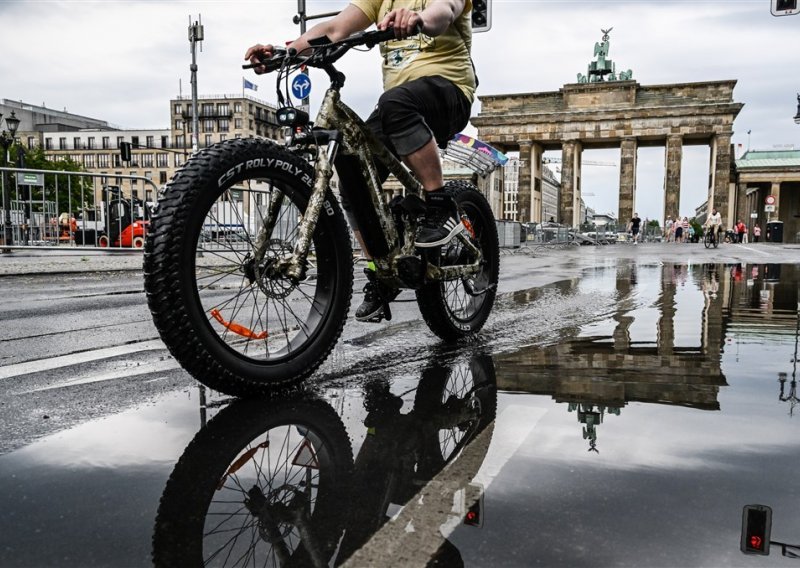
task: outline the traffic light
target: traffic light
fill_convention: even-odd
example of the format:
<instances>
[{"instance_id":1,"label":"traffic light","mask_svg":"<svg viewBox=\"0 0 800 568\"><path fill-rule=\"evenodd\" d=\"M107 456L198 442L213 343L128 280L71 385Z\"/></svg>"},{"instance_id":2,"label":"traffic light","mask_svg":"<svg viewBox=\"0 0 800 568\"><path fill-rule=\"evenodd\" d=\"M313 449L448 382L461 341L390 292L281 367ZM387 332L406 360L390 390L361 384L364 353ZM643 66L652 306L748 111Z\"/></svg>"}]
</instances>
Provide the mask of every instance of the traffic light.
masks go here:
<instances>
[{"instance_id":1,"label":"traffic light","mask_svg":"<svg viewBox=\"0 0 800 568\"><path fill-rule=\"evenodd\" d=\"M746 505L743 511L742 527L740 548L742 552L746 554L763 555L769 555L772 512L770 507L762 505Z\"/></svg>"},{"instance_id":2,"label":"traffic light","mask_svg":"<svg viewBox=\"0 0 800 568\"><path fill-rule=\"evenodd\" d=\"M483 486L477 483L470 483L465 487L464 500L465 505L464 524L469 526L482 527L483 521Z\"/></svg>"},{"instance_id":3,"label":"traffic light","mask_svg":"<svg viewBox=\"0 0 800 568\"><path fill-rule=\"evenodd\" d=\"M771 0L771 13L775 16L783 16L792 15L800 13L800 2L797 0Z\"/></svg>"},{"instance_id":4,"label":"traffic light","mask_svg":"<svg viewBox=\"0 0 800 568\"><path fill-rule=\"evenodd\" d=\"M130 142L120 142L119 146L121 158L122 162L130 162L132 158L131 150L132 146Z\"/></svg>"},{"instance_id":5,"label":"traffic light","mask_svg":"<svg viewBox=\"0 0 800 568\"><path fill-rule=\"evenodd\" d=\"M491 14L491 0L473 0L472 17L472 29L473 33L477 33L489 31L491 28L492 23Z\"/></svg>"}]
</instances>

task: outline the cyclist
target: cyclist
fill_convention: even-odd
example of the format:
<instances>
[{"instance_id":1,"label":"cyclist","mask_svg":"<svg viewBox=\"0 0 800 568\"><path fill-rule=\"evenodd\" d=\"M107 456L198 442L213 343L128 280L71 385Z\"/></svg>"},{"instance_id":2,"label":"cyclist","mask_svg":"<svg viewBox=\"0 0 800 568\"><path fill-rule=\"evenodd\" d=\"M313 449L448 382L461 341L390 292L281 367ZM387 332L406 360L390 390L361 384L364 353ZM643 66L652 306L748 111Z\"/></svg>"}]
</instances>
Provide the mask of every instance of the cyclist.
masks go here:
<instances>
[{"instance_id":1,"label":"cyclist","mask_svg":"<svg viewBox=\"0 0 800 568\"><path fill-rule=\"evenodd\" d=\"M721 216L719 212L717 212L716 208L712 208L712 213L707 219L704 226L705 226L706 230L712 230L712 239L718 242L719 234L722 229L722 221Z\"/></svg>"},{"instance_id":2,"label":"cyclist","mask_svg":"<svg viewBox=\"0 0 800 568\"><path fill-rule=\"evenodd\" d=\"M425 190L426 214L415 241L416 247L429 248L446 244L463 230L455 202L444 190L444 182L437 145L443 146L467 125L477 83L470 55L472 30L470 15L473 0L351 0L350 4L332 19L316 25L288 45L301 53L309 47L309 40L325 36L334 42L375 24L380 30L394 27L396 40L382 44L384 92L366 123L371 130L410 167ZM369 262L365 271L368 279L363 302L356 312L356 320L377 322L390 317L388 305L399 293L376 280L374 263ZM245 58L254 64L273 55L274 46L257 44L247 50ZM265 67L255 67L256 73L265 73ZM371 257L361 241L367 260ZM388 177L388 172L381 172L382 178Z\"/></svg>"}]
</instances>

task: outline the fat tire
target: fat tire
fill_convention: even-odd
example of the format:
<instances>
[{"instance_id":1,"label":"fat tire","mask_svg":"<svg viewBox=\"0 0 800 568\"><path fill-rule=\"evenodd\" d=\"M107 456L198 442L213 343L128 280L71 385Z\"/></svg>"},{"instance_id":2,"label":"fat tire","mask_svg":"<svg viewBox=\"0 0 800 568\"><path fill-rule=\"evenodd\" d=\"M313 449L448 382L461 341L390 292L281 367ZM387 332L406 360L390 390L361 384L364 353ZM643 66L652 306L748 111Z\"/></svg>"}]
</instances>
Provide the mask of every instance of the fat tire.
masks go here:
<instances>
[{"instance_id":1,"label":"fat tire","mask_svg":"<svg viewBox=\"0 0 800 568\"><path fill-rule=\"evenodd\" d=\"M236 139L219 143L204 149L190 159L165 187L153 212L145 244L144 259L145 290L149 307L157 329L171 354L197 380L215 390L234 396L259 396L298 385L310 376L328 356L341 334L349 309L352 292L352 254L346 223L336 200L329 194L314 234L314 242L320 257L324 256L332 273L328 282L330 299L326 312L314 335L293 353L276 360L256 361L234 351L212 329L204 312L195 285L195 255L204 217L212 204L227 189L242 179L269 178L289 187L306 202L311 194L314 174L312 167L300 157L290 153L268 140L252 139ZM279 161L295 168L302 176L295 175L275 166L263 166L264 162L275 164ZM248 160L261 160L262 165L248 170L244 167ZM231 170L237 168L241 171L231 176Z\"/></svg>"},{"instance_id":2,"label":"fat tire","mask_svg":"<svg viewBox=\"0 0 800 568\"><path fill-rule=\"evenodd\" d=\"M331 406L325 401L304 395L292 397L278 397L271 399L241 399L224 408L195 437L186 448L168 479L159 504L153 537L152 559L155 567L204 566L203 547L205 520L219 483L244 448L260 435L271 429L289 424L301 426L312 432L332 457L325 472L325 494L319 494L311 519L318 542L313 543L328 559L332 556L344 528L342 510L347 508L348 497L347 488L352 476L353 456L351 443L341 419ZM312 565L307 549L300 547L293 552L290 566Z\"/></svg>"},{"instance_id":3,"label":"fat tire","mask_svg":"<svg viewBox=\"0 0 800 568\"><path fill-rule=\"evenodd\" d=\"M447 305L445 294L445 282L428 282L416 292L416 298L422 317L431 331L445 341L456 341L475 334L483 327L491 312L494 302L499 273L499 245L496 224L489 204L475 186L470 183L462 181L451 181L446 183L445 188L457 204L460 210L466 210L473 226L480 231L480 246L489 288L484 294L484 300L480 308L469 319L457 321Z\"/></svg>"}]
</instances>

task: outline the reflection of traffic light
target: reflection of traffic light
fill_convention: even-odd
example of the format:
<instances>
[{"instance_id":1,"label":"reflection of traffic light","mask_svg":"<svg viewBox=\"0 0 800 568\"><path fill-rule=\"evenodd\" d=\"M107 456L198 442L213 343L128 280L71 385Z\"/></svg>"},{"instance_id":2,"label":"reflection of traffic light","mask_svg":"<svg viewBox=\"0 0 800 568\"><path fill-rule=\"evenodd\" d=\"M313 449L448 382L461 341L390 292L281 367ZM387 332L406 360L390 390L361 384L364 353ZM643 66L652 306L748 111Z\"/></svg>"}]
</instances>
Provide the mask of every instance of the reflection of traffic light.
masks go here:
<instances>
[{"instance_id":1,"label":"reflection of traffic light","mask_svg":"<svg viewBox=\"0 0 800 568\"><path fill-rule=\"evenodd\" d=\"M471 526L482 527L482 499L479 500L470 505L467 510L464 519L464 524Z\"/></svg>"},{"instance_id":2,"label":"reflection of traffic light","mask_svg":"<svg viewBox=\"0 0 800 568\"><path fill-rule=\"evenodd\" d=\"M464 524L477 527L482 527L483 497L483 486L477 483L470 483L465 489L465 501L466 509L464 517Z\"/></svg>"},{"instance_id":3,"label":"reflection of traffic light","mask_svg":"<svg viewBox=\"0 0 800 568\"><path fill-rule=\"evenodd\" d=\"M772 511L770 507L761 505L748 505L744 507L743 514L741 540L740 548L744 554L769 555Z\"/></svg>"},{"instance_id":4,"label":"reflection of traffic light","mask_svg":"<svg viewBox=\"0 0 800 568\"><path fill-rule=\"evenodd\" d=\"M491 27L491 0L473 0L472 19L472 29L473 33L489 31Z\"/></svg>"}]
</instances>

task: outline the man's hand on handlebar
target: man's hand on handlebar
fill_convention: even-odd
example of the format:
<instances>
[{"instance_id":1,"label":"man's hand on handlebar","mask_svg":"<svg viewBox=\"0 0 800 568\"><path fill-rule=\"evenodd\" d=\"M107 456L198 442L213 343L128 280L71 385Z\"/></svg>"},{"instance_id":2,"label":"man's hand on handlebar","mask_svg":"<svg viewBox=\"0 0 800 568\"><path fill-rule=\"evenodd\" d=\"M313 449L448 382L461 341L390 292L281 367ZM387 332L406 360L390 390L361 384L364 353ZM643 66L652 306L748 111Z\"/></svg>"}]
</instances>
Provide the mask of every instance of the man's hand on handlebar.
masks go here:
<instances>
[{"instance_id":1,"label":"man's hand on handlebar","mask_svg":"<svg viewBox=\"0 0 800 568\"><path fill-rule=\"evenodd\" d=\"M420 13L406 8L399 8L391 11L377 24L378 30L385 30L393 27L395 32L396 39L404 39L412 35L419 33L423 30L425 23Z\"/></svg>"},{"instance_id":2,"label":"man's hand on handlebar","mask_svg":"<svg viewBox=\"0 0 800 568\"><path fill-rule=\"evenodd\" d=\"M264 63L271 58L275 55L275 47L270 44L267 45L257 44L248 49L244 57L244 59L249 61L255 73L260 75L269 72Z\"/></svg>"}]
</instances>

